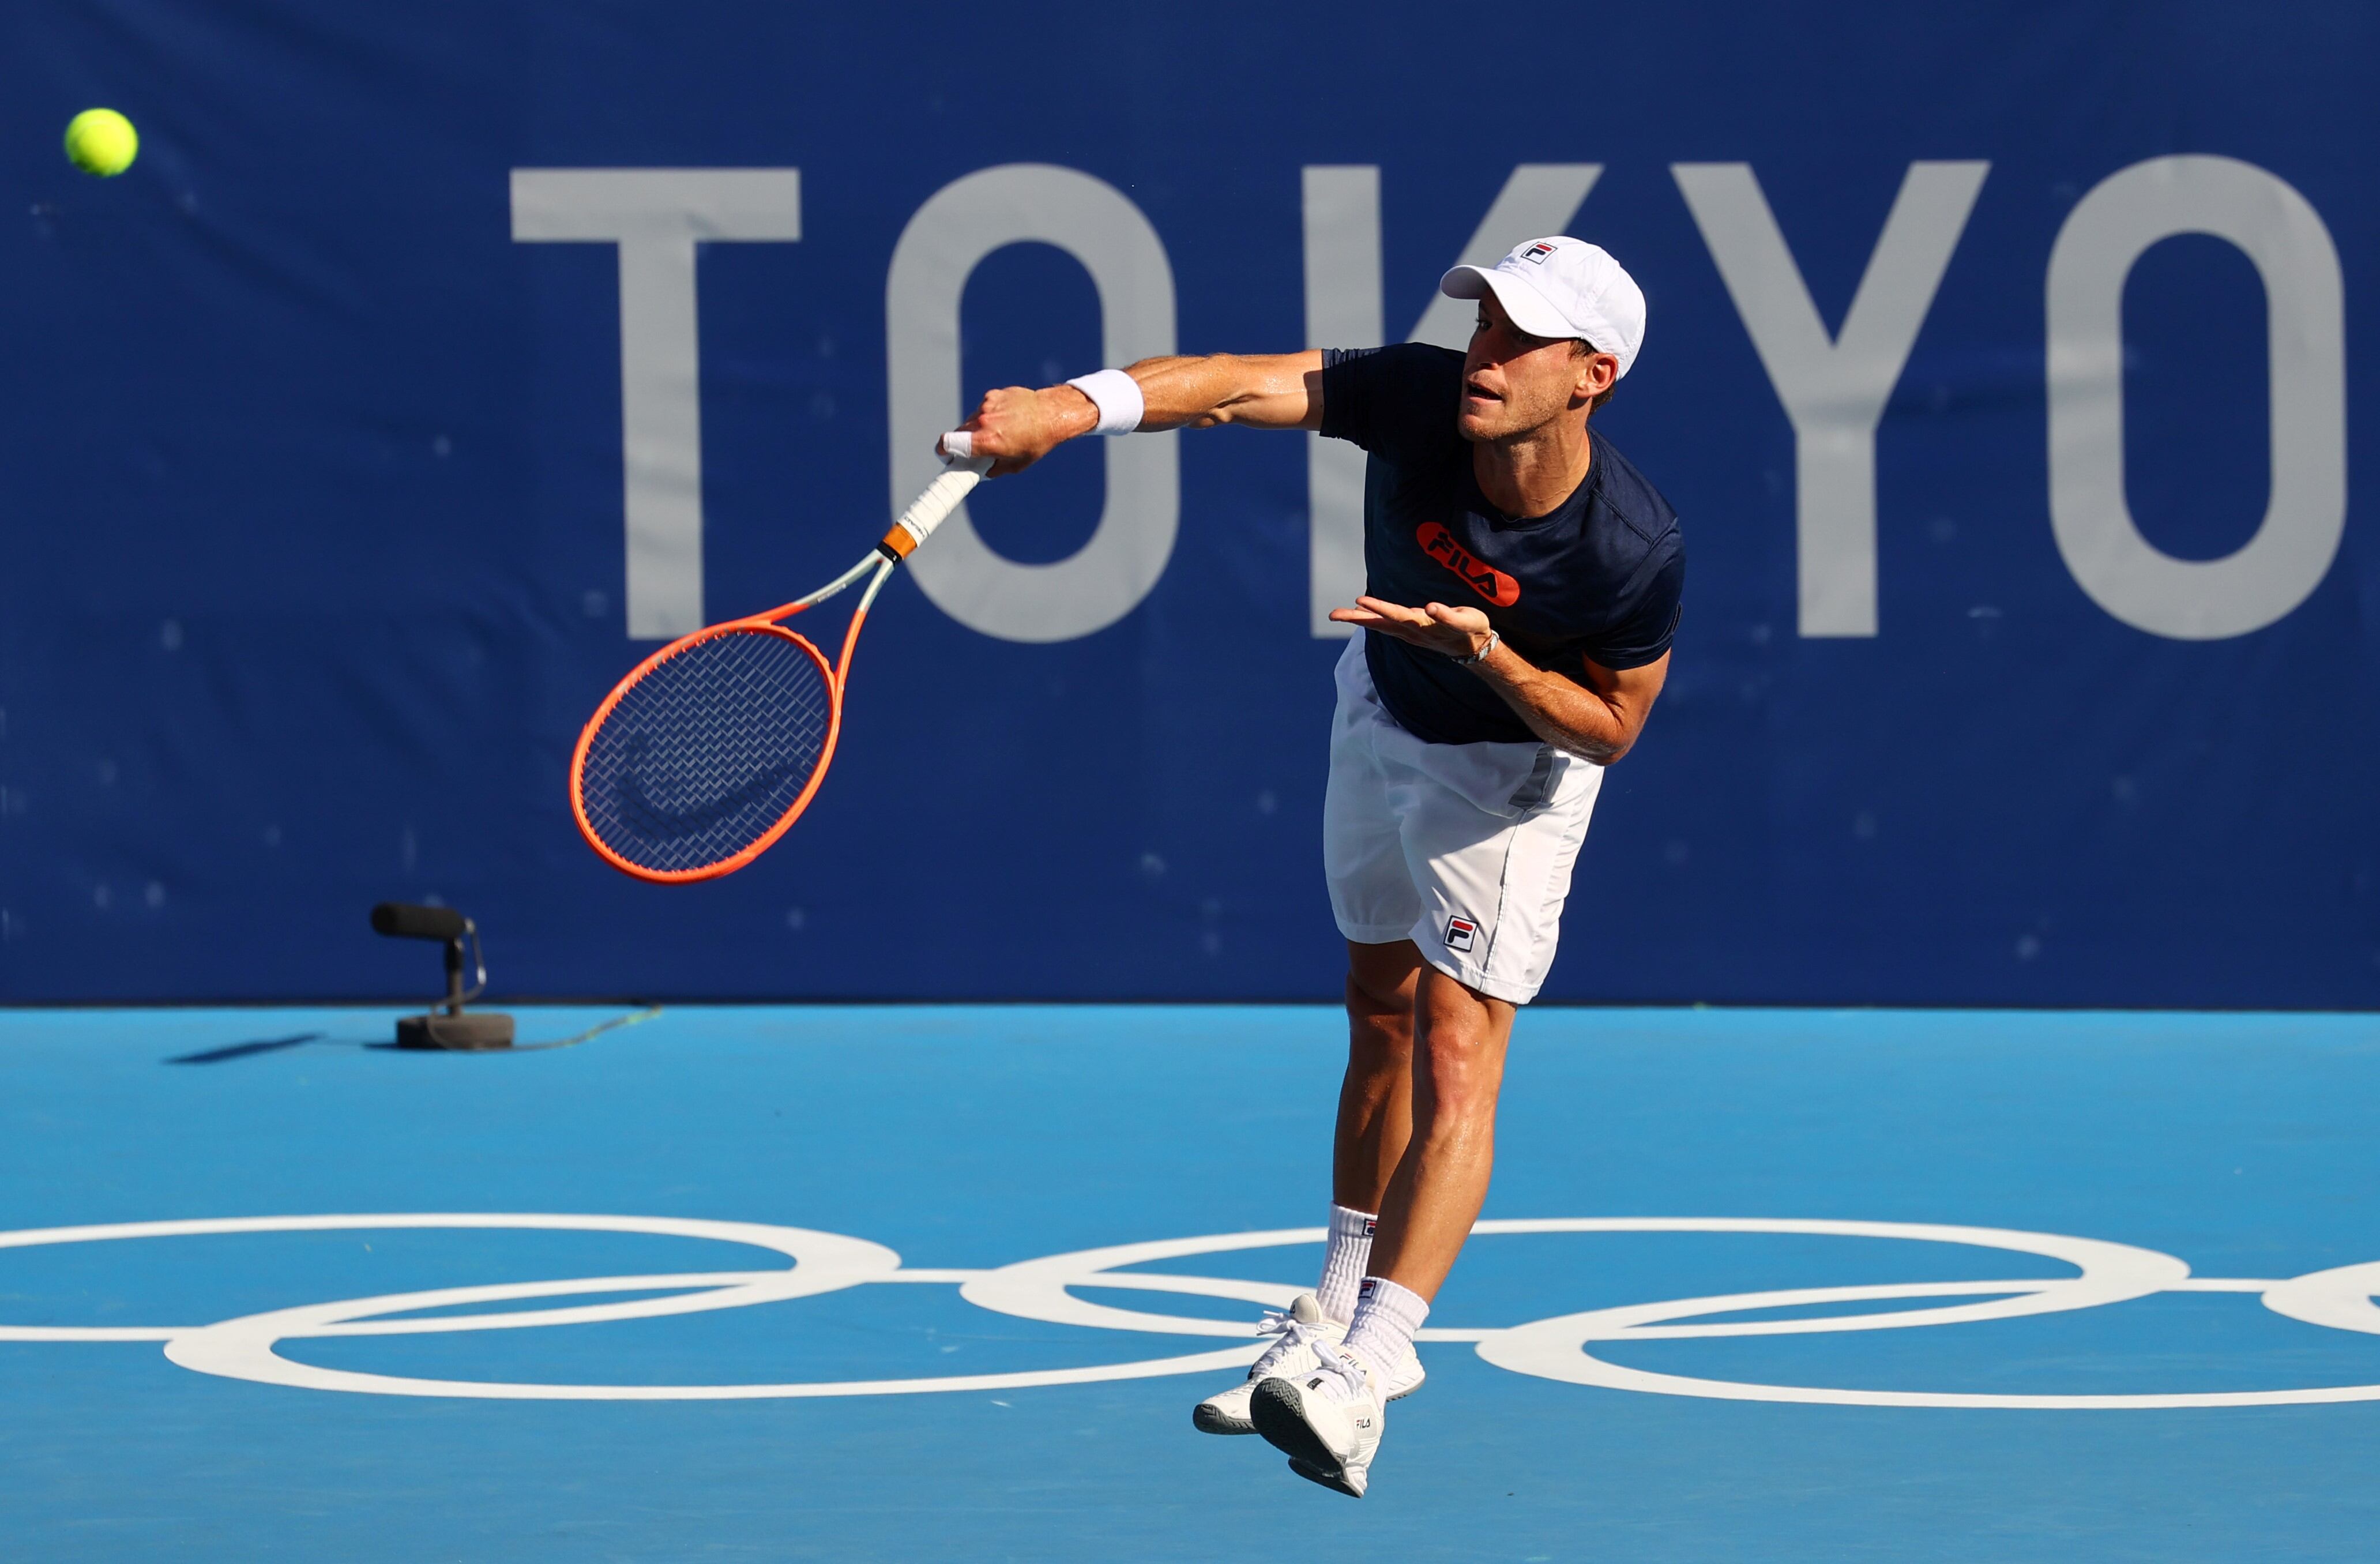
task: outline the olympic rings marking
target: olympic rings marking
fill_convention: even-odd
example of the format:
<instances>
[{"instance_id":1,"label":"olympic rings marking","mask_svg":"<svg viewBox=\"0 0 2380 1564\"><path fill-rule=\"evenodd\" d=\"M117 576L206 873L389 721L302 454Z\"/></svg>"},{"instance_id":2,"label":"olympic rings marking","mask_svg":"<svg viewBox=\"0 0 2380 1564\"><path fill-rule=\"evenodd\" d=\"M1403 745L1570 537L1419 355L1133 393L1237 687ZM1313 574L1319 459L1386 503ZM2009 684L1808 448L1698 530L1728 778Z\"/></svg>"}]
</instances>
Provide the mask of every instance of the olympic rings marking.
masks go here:
<instances>
[{"instance_id":1,"label":"olympic rings marking","mask_svg":"<svg viewBox=\"0 0 2380 1564\"><path fill-rule=\"evenodd\" d=\"M284 1308L191 1327L0 1326L0 1342L163 1341L168 1360L200 1373L285 1387L372 1394L515 1400L686 1400L811 1398L1026 1388L1214 1371L1245 1365L1259 1351L1250 1322L1125 1309L1076 1297L1072 1289L1156 1291L1284 1306L1300 1289L1292 1284L1121 1269L1187 1256L1320 1242L1322 1228L1301 1228L1113 1245L975 1270L904 1267L896 1252L866 1240L796 1227L686 1218L534 1214L437 1213L213 1218L0 1231L0 1249L128 1239L240 1233L423 1229L540 1230L634 1233L706 1239L770 1250L793 1261L789 1267L589 1278L441 1289ZM2080 1237L1937 1224L1764 1218L1595 1218L1482 1220L1475 1234L1632 1233L1772 1234L1918 1241L1999 1250L2070 1264L2077 1276L1778 1290L1622 1305L1500 1328L1433 1328L1424 1340L1472 1342L1486 1362L1536 1377L1613 1389L1727 1400L1848 1405L2070 1410L2310 1404L2380 1400L2380 1384L2252 1391L2126 1395L2014 1395L1847 1389L1715 1380L1630 1368L1589 1352L1590 1343L1843 1332L1973 1323L2111 1305L2169 1291L2255 1292L2274 1314L2319 1327L2380 1336L2380 1262L2337 1267L2284 1280L2192 1278L2180 1258L2143 1248ZM427 1334L614 1322L747 1306L888 1282L956 1284L964 1299L988 1310L1044 1323L1139 1333L1237 1338L1235 1346L1199 1353L1062 1369L866 1380L716 1385L551 1384L438 1380L324 1368L280 1356L278 1344L290 1340ZM1957 1298L1979 1300L1937 1307L1763 1320L1711 1317L1836 1304ZM422 1311L618 1292L662 1294L576 1306L419 1317Z\"/></svg>"},{"instance_id":2,"label":"olympic rings marking","mask_svg":"<svg viewBox=\"0 0 2380 1564\"><path fill-rule=\"evenodd\" d=\"M538 1214L431 1213L206 1218L0 1231L0 1249L133 1239L245 1233L406 1230L529 1230L622 1232L712 1240L774 1250L795 1262L792 1270L744 1273L721 1284L695 1275L662 1284L695 1288L717 1286L722 1291L537 1314L453 1316L322 1330L321 1335L406 1334L610 1321L735 1307L830 1291L896 1272L901 1261L895 1251L866 1240L793 1227L692 1218ZM0 1341L176 1340L212 1327L68 1328L0 1325ZM577 1289L577 1291L636 1291L632 1286ZM552 1295L528 1291L516 1296Z\"/></svg>"},{"instance_id":3,"label":"olympic rings marking","mask_svg":"<svg viewBox=\"0 0 2380 1564\"><path fill-rule=\"evenodd\" d=\"M596 1278L426 1291L271 1311L195 1327L85 1328L0 1326L0 1341L164 1340L168 1360L197 1372L267 1384L372 1394L516 1400L657 1400L777 1399L1008 1389L1220 1370L1246 1364L1261 1349L1253 1342L1231 1350L1121 1364L1016 1373L858 1381L711 1386L583 1385L434 1380L330 1369L281 1357L277 1342L295 1338L398 1335L614 1322L815 1296L873 1281L970 1279L976 1272L904 1272L896 1252L869 1241L799 1228L687 1218L532 1214L450 1213L214 1218L33 1230L0 1234L0 1249L127 1239L256 1232L470 1229L612 1231L707 1239L771 1249L795 1260L792 1269ZM537 1298L689 1289L670 1296L559 1309L396 1319L371 1316ZM1240 1323L1229 1334L1250 1338L1255 1327Z\"/></svg>"},{"instance_id":4,"label":"olympic rings marking","mask_svg":"<svg viewBox=\"0 0 2380 1564\"><path fill-rule=\"evenodd\" d=\"M273 1349L284 1339L332 1335L370 1328L348 1323L371 1315L552 1295L683 1286L695 1278L663 1276L588 1279L583 1280L449 1289L292 1308L230 1320L173 1340L165 1347L166 1357L184 1367L221 1376L297 1388L390 1395L549 1400L704 1400L814 1398L1013 1389L1220 1370L1245 1365L1256 1356L1255 1347L1121 1364L1011 1373L831 1382L720 1385L631 1385L517 1383L436 1380L330 1369L281 1357ZM845 1285L893 1277L852 1277ZM443 1323L433 1320L386 1322L398 1325ZM555 1314L594 1314L590 1309Z\"/></svg>"},{"instance_id":5,"label":"olympic rings marking","mask_svg":"<svg viewBox=\"0 0 2380 1564\"><path fill-rule=\"evenodd\" d=\"M1118 1273L1113 1267L1215 1253L1322 1242L1328 1230L1314 1227L1116 1245L1014 1263L977 1276L961 1286L961 1298L984 1308L1036 1321L1119 1330L1204 1336L1247 1337L1253 1329L1246 1322L1144 1313L1098 1304L1074 1297L1066 1289L1076 1286L1156 1291L1244 1300L1285 1308L1304 1288L1294 1285L1154 1273Z\"/></svg>"}]
</instances>

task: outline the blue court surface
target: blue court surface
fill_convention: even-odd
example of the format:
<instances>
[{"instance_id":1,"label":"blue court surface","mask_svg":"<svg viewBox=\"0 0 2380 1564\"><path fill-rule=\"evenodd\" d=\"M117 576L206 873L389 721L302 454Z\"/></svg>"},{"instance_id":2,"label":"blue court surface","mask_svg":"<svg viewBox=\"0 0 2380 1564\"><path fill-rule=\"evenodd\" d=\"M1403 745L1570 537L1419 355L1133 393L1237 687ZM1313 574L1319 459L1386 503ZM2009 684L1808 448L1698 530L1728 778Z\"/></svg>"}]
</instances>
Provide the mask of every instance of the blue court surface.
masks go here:
<instances>
[{"instance_id":1,"label":"blue court surface","mask_svg":"<svg viewBox=\"0 0 2380 1564\"><path fill-rule=\"evenodd\" d=\"M1312 1280L1342 1021L1330 1008L679 1008L573 1047L505 1056L419 1056L382 1048L391 1012L291 1010L11 1012L0 1026L0 1537L18 1560L1113 1560L2369 1559L2380 1523L2380 1022L2339 1016L1544 1010L1521 1018L1487 1224L1438 1303L1425 1389L1392 1409L1370 1497L1358 1504L1297 1480L1262 1442L1194 1433L1191 1402L1233 1377L1257 1308ZM523 1040L567 1037L621 1012L527 1010Z\"/></svg>"}]
</instances>

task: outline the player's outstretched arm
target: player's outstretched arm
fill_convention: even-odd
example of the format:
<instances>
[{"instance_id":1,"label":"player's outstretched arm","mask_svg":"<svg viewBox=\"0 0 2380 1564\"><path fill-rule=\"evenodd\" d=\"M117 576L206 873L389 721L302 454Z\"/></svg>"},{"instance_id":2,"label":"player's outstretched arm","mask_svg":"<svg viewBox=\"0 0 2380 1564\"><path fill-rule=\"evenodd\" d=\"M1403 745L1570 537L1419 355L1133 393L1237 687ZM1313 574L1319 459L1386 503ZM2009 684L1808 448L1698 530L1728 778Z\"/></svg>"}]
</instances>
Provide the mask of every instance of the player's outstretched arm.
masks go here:
<instances>
[{"instance_id":1,"label":"player's outstretched arm","mask_svg":"<svg viewBox=\"0 0 2380 1564\"><path fill-rule=\"evenodd\" d=\"M1578 680L1535 667L1495 637L1484 612L1434 602L1416 609L1364 595L1354 608L1333 610L1331 620L1359 625L1459 660L1488 684L1542 741L1599 765L1612 765L1633 746L1665 682L1670 653L1640 667L1614 671L1585 659Z\"/></svg>"},{"instance_id":2,"label":"player's outstretched arm","mask_svg":"<svg viewBox=\"0 0 2380 1564\"><path fill-rule=\"evenodd\" d=\"M1144 410L1136 428L1145 431L1232 424L1270 429L1319 429L1321 417L1321 356L1318 350L1286 355L1174 357L1144 359L1124 370L1140 393ZM1087 394L1071 383L1044 388L1009 387L990 391L963 428L972 435L974 455L994 458L994 478L1022 470L1065 441L1097 431L1101 411Z\"/></svg>"}]
</instances>

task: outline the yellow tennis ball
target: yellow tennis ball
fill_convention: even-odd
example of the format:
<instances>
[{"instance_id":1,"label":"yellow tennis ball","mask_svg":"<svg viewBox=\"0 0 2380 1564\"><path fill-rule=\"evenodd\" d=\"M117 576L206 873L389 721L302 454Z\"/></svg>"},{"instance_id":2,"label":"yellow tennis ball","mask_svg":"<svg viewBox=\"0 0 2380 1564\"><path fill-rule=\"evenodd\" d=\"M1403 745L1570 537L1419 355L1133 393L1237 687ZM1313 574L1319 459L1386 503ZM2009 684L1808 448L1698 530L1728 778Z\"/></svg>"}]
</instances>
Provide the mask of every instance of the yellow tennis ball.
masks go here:
<instances>
[{"instance_id":1,"label":"yellow tennis ball","mask_svg":"<svg viewBox=\"0 0 2380 1564\"><path fill-rule=\"evenodd\" d=\"M68 159L84 172L102 176L113 176L127 170L137 155L139 139L135 127L124 115L108 108L91 108L76 115L69 123L65 137L65 147Z\"/></svg>"}]
</instances>

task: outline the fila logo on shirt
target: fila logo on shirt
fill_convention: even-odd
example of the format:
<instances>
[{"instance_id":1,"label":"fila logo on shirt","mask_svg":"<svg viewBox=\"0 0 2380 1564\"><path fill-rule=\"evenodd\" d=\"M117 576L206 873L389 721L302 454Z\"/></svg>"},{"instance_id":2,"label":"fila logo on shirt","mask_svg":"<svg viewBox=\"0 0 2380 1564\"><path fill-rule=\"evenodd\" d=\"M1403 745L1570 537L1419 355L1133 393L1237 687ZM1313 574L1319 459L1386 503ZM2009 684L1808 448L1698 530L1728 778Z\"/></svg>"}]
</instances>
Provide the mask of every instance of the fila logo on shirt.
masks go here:
<instances>
[{"instance_id":1,"label":"fila logo on shirt","mask_svg":"<svg viewBox=\"0 0 2380 1564\"><path fill-rule=\"evenodd\" d=\"M1440 523L1425 521L1416 530L1416 538L1424 552L1463 579L1474 591L1495 605L1509 607L1520 600L1520 584L1512 576L1475 559Z\"/></svg>"},{"instance_id":2,"label":"fila logo on shirt","mask_svg":"<svg viewBox=\"0 0 2380 1564\"><path fill-rule=\"evenodd\" d=\"M1450 951L1469 952L1473 947L1477 927L1474 921L1460 915L1451 916L1448 923L1444 940Z\"/></svg>"}]
</instances>

